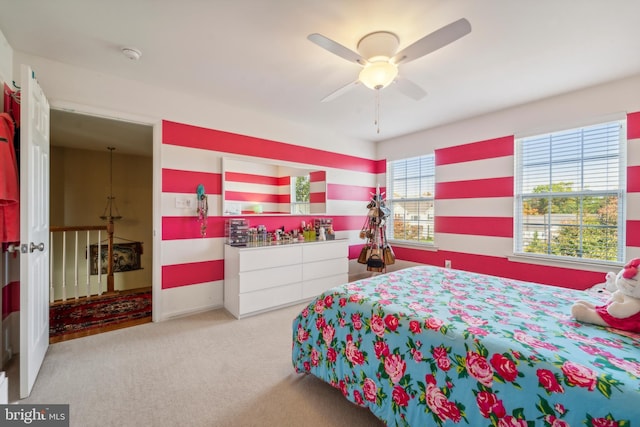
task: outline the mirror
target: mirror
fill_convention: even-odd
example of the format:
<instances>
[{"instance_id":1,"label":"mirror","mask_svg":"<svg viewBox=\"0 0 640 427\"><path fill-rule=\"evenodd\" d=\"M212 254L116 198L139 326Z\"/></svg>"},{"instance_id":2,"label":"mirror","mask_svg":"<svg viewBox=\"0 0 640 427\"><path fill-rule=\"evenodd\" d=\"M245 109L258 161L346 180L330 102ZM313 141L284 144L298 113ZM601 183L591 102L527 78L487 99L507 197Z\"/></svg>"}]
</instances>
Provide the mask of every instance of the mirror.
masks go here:
<instances>
[{"instance_id":1,"label":"mirror","mask_svg":"<svg viewBox=\"0 0 640 427\"><path fill-rule=\"evenodd\" d=\"M251 160L232 158L222 158L222 169L223 215L298 215L321 214L326 213L326 171L321 170L301 168L291 164L281 163L270 163L257 160Z\"/></svg>"}]
</instances>

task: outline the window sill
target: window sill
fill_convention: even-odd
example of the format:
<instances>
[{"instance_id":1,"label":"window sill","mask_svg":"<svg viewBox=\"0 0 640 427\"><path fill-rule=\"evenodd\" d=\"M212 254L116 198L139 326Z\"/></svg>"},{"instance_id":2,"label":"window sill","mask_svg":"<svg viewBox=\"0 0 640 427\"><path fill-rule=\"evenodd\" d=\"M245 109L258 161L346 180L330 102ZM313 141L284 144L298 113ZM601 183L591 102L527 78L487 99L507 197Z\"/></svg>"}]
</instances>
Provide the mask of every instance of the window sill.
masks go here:
<instances>
[{"instance_id":1,"label":"window sill","mask_svg":"<svg viewBox=\"0 0 640 427\"><path fill-rule=\"evenodd\" d=\"M618 272L624 265L623 263L608 261L584 260L566 259L562 258L548 257L543 255L521 254L514 254L507 257L509 261L532 264L542 265L554 267L579 269L606 273L610 271Z\"/></svg>"},{"instance_id":2,"label":"window sill","mask_svg":"<svg viewBox=\"0 0 640 427\"><path fill-rule=\"evenodd\" d=\"M435 252L438 251L438 247L433 244L429 243L422 243L406 241L388 239L388 243L395 247L402 247L409 248L426 250Z\"/></svg>"}]
</instances>

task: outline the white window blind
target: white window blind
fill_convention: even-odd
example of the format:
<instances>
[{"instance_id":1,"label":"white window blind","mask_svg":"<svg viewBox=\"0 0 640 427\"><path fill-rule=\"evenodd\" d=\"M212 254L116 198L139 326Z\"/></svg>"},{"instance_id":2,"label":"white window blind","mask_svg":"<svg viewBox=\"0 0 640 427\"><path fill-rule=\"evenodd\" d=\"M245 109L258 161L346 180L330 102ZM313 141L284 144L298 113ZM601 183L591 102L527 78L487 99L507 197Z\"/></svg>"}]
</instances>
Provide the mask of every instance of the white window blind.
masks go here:
<instances>
[{"instance_id":1,"label":"white window blind","mask_svg":"<svg viewBox=\"0 0 640 427\"><path fill-rule=\"evenodd\" d=\"M423 156L387 162L387 187L386 202L391 211L393 224L387 224L387 234L389 239L414 242L415 243L433 243L434 227L435 159L434 155Z\"/></svg>"},{"instance_id":2,"label":"white window blind","mask_svg":"<svg viewBox=\"0 0 640 427\"><path fill-rule=\"evenodd\" d=\"M591 126L524 138L516 140L515 252L609 261L624 261L624 210L625 178L624 121L615 121Z\"/></svg>"}]
</instances>

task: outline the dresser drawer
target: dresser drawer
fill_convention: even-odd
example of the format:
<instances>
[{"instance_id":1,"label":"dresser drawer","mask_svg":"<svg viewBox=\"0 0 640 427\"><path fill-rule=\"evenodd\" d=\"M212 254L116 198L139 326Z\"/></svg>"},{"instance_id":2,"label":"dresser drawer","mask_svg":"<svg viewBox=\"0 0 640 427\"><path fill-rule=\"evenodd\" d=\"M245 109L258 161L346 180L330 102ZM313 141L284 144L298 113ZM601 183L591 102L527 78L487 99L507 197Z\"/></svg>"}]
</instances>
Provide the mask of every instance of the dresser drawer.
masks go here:
<instances>
[{"instance_id":1,"label":"dresser drawer","mask_svg":"<svg viewBox=\"0 0 640 427\"><path fill-rule=\"evenodd\" d=\"M316 244L310 244L306 246L303 246L303 260L305 263L336 258L348 256L348 242L340 240L341 241L327 241Z\"/></svg>"},{"instance_id":2,"label":"dresser drawer","mask_svg":"<svg viewBox=\"0 0 640 427\"><path fill-rule=\"evenodd\" d=\"M346 258L338 258L322 261L312 262L304 264L303 273L303 280L305 281L344 273L348 273L348 259Z\"/></svg>"},{"instance_id":3,"label":"dresser drawer","mask_svg":"<svg viewBox=\"0 0 640 427\"><path fill-rule=\"evenodd\" d=\"M295 245L288 246L279 246L251 249L241 251L239 263L239 272L258 270L282 266L293 265L302 263L302 247Z\"/></svg>"},{"instance_id":4,"label":"dresser drawer","mask_svg":"<svg viewBox=\"0 0 640 427\"><path fill-rule=\"evenodd\" d=\"M239 291L241 294L293 283L300 283L302 280L302 264L293 265L253 271L243 272L239 273L240 279Z\"/></svg>"},{"instance_id":5,"label":"dresser drawer","mask_svg":"<svg viewBox=\"0 0 640 427\"><path fill-rule=\"evenodd\" d=\"M306 299L315 297L333 287L342 285L348 282L348 272L327 277L320 278L318 279L310 280L303 282L302 291L302 298Z\"/></svg>"},{"instance_id":6,"label":"dresser drawer","mask_svg":"<svg viewBox=\"0 0 640 427\"><path fill-rule=\"evenodd\" d=\"M240 295L239 304L239 313L243 315L262 310L271 309L281 305L289 304L298 301L302 298L301 284L297 283L258 291Z\"/></svg>"}]
</instances>

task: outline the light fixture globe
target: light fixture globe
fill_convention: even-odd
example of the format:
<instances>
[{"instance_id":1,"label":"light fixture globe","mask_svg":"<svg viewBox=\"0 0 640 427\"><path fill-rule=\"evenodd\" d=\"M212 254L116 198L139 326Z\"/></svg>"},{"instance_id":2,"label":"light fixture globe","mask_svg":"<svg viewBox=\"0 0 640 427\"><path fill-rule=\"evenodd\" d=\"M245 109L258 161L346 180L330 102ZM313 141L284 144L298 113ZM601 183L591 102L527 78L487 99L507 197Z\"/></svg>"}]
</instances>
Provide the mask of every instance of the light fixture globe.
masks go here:
<instances>
[{"instance_id":1,"label":"light fixture globe","mask_svg":"<svg viewBox=\"0 0 640 427\"><path fill-rule=\"evenodd\" d=\"M379 90L384 88L394 81L398 74L397 66L387 61L381 61L379 62L374 62L367 65L362 69L359 75L359 80L370 89Z\"/></svg>"}]
</instances>

